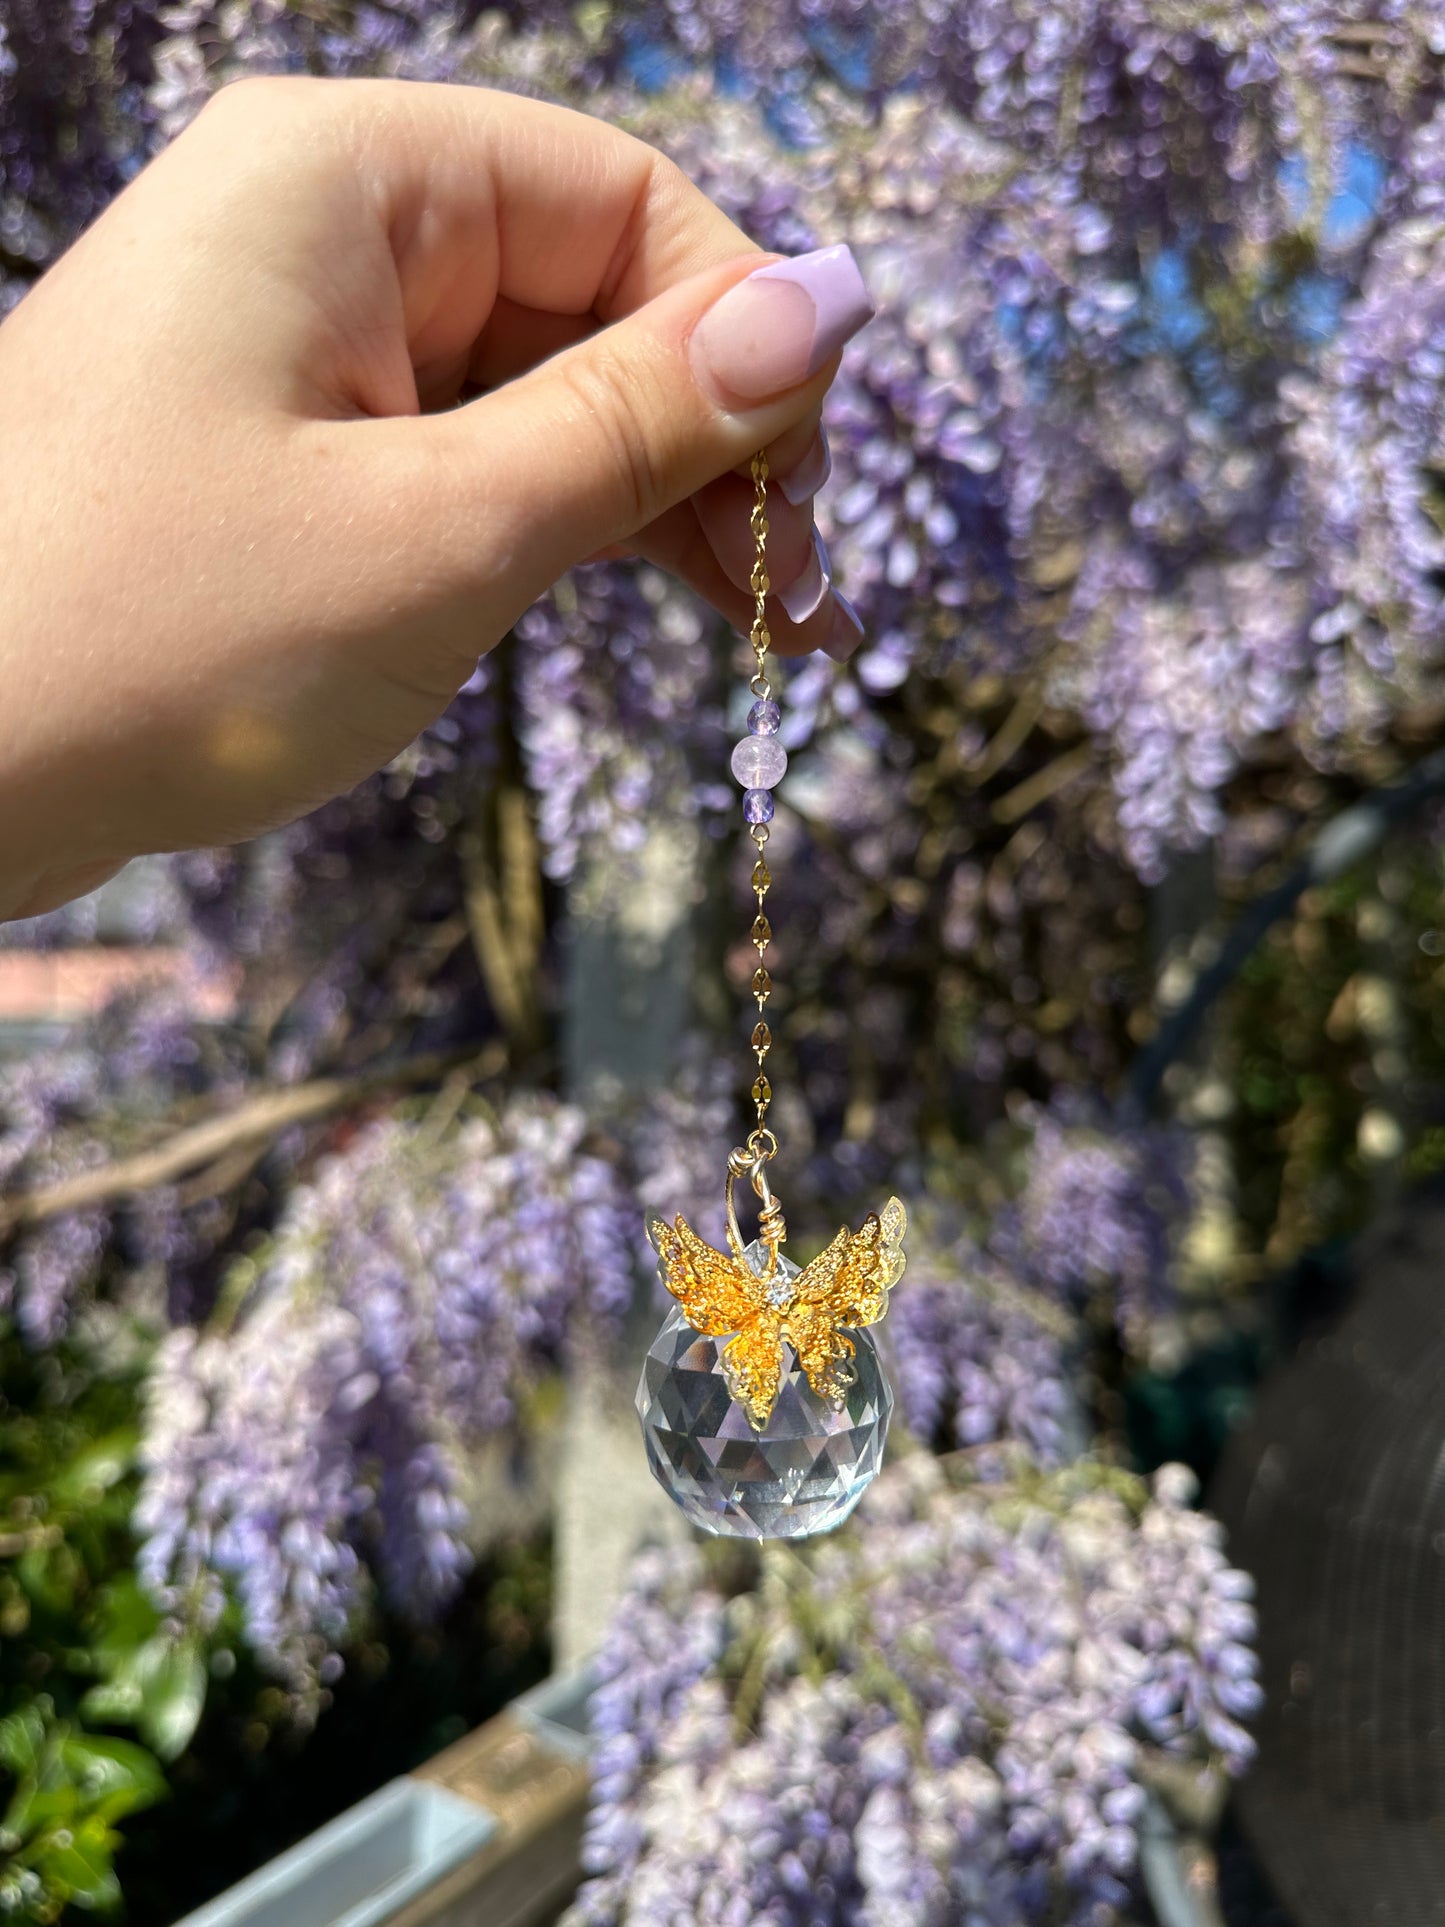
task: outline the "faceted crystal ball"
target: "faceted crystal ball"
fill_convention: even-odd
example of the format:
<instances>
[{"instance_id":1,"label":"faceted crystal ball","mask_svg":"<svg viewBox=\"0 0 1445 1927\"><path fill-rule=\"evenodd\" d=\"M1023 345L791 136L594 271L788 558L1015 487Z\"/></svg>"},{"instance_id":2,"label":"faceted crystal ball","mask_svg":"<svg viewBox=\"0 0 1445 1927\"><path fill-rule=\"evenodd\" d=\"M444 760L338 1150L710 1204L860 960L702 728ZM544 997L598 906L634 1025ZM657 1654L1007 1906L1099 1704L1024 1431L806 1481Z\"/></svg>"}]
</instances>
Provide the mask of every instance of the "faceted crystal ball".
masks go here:
<instances>
[{"instance_id":1,"label":"faceted crystal ball","mask_svg":"<svg viewBox=\"0 0 1445 1927\"><path fill-rule=\"evenodd\" d=\"M636 1399L649 1461L655 1476L691 1521L712 1534L751 1538L801 1538L833 1529L847 1518L880 1467L894 1400L869 1332L853 1332L857 1377L840 1412L815 1396L785 1341L785 1366L777 1401L763 1433L756 1432L727 1389L718 1358L729 1340L699 1335L674 1307L646 1354ZM754 1241L744 1255L759 1274L766 1265L766 1249ZM780 1253L777 1266L786 1278L796 1275L799 1268Z\"/></svg>"}]
</instances>

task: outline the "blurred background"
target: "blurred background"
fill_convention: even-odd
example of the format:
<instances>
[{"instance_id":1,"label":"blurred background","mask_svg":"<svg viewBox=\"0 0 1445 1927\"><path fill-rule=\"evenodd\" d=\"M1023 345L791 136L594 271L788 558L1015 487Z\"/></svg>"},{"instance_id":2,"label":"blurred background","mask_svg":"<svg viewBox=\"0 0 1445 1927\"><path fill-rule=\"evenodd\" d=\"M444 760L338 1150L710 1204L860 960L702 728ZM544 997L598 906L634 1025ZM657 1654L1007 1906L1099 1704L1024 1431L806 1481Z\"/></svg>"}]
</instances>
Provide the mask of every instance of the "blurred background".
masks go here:
<instances>
[{"instance_id":1,"label":"blurred background","mask_svg":"<svg viewBox=\"0 0 1445 1927\"><path fill-rule=\"evenodd\" d=\"M553 1675L593 1682L593 1791L571 1921L1247 1927L1438 1921L1445 1874L1445 1526L1438 1319L1445 1125L1445 8L1429 0L1219 6L1215 0L547 0L487 11L437 0L0 0L0 314L221 85L245 73L386 74L515 90L585 108L660 146L765 249L852 244L878 304L826 404L833 466L817 519L868 636L853 664L788 663L772 892L777 1169L798 1255L897 1190L915 1225L884 1343L900 1401L887 1470L843 1536L760 1554L692 1542L648 1482L630 1396L661 1307L641 1219L664 1207L720 1238L721 1176L752 1076L748 867L726 755L743 722L747 647L687 592L644 565L581 567L527 614L431 731L353 794L254 845L140 861L90 899L0 933L0 1911L35 1922L92 1911L163 1927Z\"/></svg>"}]
</instances>

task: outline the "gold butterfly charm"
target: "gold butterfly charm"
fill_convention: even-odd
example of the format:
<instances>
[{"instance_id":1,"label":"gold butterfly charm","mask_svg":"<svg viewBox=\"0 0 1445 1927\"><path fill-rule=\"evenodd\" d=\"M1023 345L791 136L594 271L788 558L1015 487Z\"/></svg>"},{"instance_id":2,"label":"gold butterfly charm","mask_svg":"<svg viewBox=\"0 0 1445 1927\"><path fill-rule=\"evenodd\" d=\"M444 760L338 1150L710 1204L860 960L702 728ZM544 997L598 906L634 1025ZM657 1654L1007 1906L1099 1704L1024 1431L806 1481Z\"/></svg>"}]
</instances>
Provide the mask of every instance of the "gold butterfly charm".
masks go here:
<instances>
[{"instance_id":1,"label":"gold butterfly charm","mask_svg":"<svg viewBox=\"0 0 1445 1927\"><path fill-rule=\"evenodd\" d=\"M903 1274L906 1211L895 1196L880 1213L870 1213L856 1234L843 1227L831 1243L801 1271L780 1265L776 1242L766 1246L769 1261L761 1275L748 1264L730 1212L728 1252L719 1252L703 1241L679 1214L671 1225L657 1218L648 1225L648 1237L660 1256L662 1281L677 1300L688 1323L703 1336L735 1334L721 1352L720 1365L729 1390L757 1432L765 1428L778 1395L783 1371L783 1343L790 1343L815 1395L840 1409L854 1378L854 1344L847 1332L877 1323L886 1313L889 1291Z\"/></svg>"}]
</instances>

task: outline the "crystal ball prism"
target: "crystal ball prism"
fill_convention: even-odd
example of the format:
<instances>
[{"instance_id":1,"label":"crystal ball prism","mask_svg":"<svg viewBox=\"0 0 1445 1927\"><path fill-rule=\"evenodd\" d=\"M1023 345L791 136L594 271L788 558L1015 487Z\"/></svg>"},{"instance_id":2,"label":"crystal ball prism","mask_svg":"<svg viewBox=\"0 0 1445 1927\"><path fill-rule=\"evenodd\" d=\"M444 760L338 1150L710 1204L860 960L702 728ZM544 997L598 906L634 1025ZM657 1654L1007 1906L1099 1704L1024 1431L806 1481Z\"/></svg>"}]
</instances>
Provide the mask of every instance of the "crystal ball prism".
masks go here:
<instances>
[{"instance_id":1,"label":"crystal ball prism","mask_svg":"<svg viewBox=\"0 0 1445 1927\"><path fill-rule=\"evenodd\" d=\"M692 1522L711 1534L757 1539L808 1537L843 1523L880 1467L894 1399L869 1332L854 1331L856 1376L841 1411L815 1396L785 1340L783 1376L777 1400L764 1431L758 1433L730 1394L719 1361L728 1339L698 1334L674 1306L646 1353L636 1399L649 1462L655 1477ZM766 1250L755 1241L744 1254L756 1272L765 1269ZM780 1254L777 1267L786 1279L796 1275L798 1267Z\"/></svg>"}]
</instances>

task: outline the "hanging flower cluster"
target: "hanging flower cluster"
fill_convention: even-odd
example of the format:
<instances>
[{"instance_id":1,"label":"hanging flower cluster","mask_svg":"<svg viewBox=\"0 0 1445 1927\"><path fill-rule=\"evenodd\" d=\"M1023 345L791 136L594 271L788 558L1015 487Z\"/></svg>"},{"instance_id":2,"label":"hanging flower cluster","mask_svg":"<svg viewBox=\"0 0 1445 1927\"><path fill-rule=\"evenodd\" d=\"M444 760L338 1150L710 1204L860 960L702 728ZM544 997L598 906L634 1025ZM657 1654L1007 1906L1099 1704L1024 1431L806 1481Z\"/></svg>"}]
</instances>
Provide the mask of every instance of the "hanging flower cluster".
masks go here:
<instances>
[{"instance_id":1,"label":"hanging flower cluster","mask_svg":"<svg viewBox=\"0 0 1445 1927\"><path fill-rule=\"evenodd\" d=\"M473 1116L438 1142L424 1124L393 1118L368 1126L294 1190L269 1245L222 1294L246 1293L233 1329L177 1329L163 1346L152 1381L139 1510L141 1575L159 1604L178 1619L211 1630L233 1586L249 1641L303 1701L338 1670L337 1649L354 1627L375 1576L394 1605L427 1614L448 1602L470 1563L461 1487L465 1450L514 1422L531 1389L580 1342L599 1342L631 1303L637 1235L635 1212L612 1164L585 1151L582 1114L554 1103L519 1098L496 1117Z\"/></svg>"},{"instance_id":2,"label":"hanging flower cluster","mask_svg":"<svg viewBox=\"0 0 1445 1927\"><path fill-rule=\"evenodd\" d=\"M761 1588L728 1600L708 1589L696 1555L643 1558L603 1655L594 1715L600 1747L584 1862L590 1877L568 1918L571 1927L749 1918L793 1924L975 1921L982 1927L1065 1921L1102 1927L1130 1897L1151 1754L1230 1774L1246 1766L1252 1749L1240 1722L1258 1707L1249 1580L1226 1563L1214 1524L1188 1507L1194 1482L1181 1467L1164 1468L1152 1485L1089 1469L1002 1485L952 1484L937 1460L919 1455L884 1473L864 1501L861 1528L765 1566Z\"/></svg>"}]
</instances>

